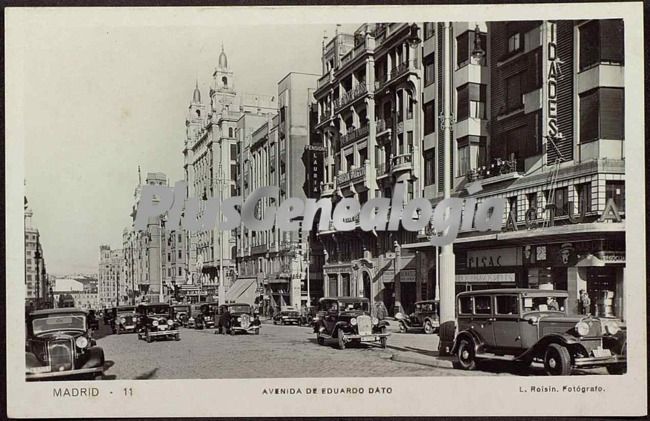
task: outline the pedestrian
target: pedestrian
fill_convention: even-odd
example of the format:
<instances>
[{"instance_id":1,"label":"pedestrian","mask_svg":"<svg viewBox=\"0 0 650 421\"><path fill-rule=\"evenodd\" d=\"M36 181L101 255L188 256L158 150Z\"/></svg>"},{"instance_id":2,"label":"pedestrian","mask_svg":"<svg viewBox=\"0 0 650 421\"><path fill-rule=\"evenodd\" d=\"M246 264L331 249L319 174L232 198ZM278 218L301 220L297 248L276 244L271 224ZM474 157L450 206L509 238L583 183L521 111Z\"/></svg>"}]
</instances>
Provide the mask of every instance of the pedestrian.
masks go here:
<instances>
[{"instance_id":1,"label":"pedestrian","mask_svg":"<svg viewBox=\"0 0 650 421\"><path fill-rule=\"evenodd\" d=\"M219 329L220 333L222 332L222 329L226 329L224 333L229 333L231 324L231 315L229 310L228 307L226 307L222 316L222 325Z\"/></svg>"},{"instance_id":2,"label":"pedestrian","mask_svg":"<svg viewBox=\"0 0 650 421\"><path fill-rule=\"evenodd\" d=\"M388 315L388 313L383 301L379 300L376 300L374 305L375 311L375 317L377 317L377 319L381 320L385 319Z\"/></svg>"},{"instance_id":3,"label":"pedestrian","mask_svg":"<svg viewBox=\"0 0 650 421\"><path fill-rule=\"evenodd\" d=\"M582 289L582 290L579 291L580 295L580 300L579 298L580 304L581 314L586 315L590 315L591 313L591 300L589 296L586 291Z\"/></svg>"}]
</instances>

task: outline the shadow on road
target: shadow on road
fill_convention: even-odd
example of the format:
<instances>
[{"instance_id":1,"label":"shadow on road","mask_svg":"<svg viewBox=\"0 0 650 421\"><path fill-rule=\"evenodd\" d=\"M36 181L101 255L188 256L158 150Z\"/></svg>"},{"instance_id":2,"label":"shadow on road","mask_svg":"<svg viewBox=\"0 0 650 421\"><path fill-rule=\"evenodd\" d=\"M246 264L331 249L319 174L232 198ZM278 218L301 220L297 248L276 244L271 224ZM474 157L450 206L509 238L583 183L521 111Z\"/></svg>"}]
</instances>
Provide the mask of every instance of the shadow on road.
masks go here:
<instances>
[{"instance_id":1,"label":"shadow on road","mask_svg":"<svg viewBox=\"0 0 650 421\"><path fill-rule=\"evenodd\" d=\"M158 370L158 368L153 368L155 369L150 370L135 377L135 379L152 379Z\"/></svg>"}]
</instances>

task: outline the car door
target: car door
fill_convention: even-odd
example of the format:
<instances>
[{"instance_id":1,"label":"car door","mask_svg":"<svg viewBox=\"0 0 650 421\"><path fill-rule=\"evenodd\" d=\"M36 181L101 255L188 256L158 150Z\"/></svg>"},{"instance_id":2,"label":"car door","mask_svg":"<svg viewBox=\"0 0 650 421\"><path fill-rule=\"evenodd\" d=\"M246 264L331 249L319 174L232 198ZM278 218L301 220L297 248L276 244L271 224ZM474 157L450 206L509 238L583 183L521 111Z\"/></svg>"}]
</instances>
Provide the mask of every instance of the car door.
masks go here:
<instances>
[{"instance_id":1,"label":"car door","mask_svg":"<svg viewBox=\"0 0 650 421\"><path fill-rule=\"evenodd\" d=\"M474 295L474 312L470 320L470 323L472 330L479 334L486 346L490 347L494 346L494 333L493 324L494 320L493 309L493 296L488 294L482 295Z\"/></svg>"},{"instance_id":2,"label":"car door","mask_svg":"<svg viewBox=\"0 0 650 421\"><path fill-rule=\"evenodd\" d=\"M500 294L494 296L495 301L493 326L494 328L495 347L516 351L522 348L521 333L520 302L517 294Z\"/></svg>"},{"instance_id":3,"label":"car door","mask_svg":"<svg viewBox=\"0 0 650 421\"><path fill-rule=\"evenodd\" d=\"M335 300L331 300L326 302L325 312L325 326L328 334L332 334L334 332L334 328L337 322L338 318L338 302Z\"/></svg>"}]
</instances>

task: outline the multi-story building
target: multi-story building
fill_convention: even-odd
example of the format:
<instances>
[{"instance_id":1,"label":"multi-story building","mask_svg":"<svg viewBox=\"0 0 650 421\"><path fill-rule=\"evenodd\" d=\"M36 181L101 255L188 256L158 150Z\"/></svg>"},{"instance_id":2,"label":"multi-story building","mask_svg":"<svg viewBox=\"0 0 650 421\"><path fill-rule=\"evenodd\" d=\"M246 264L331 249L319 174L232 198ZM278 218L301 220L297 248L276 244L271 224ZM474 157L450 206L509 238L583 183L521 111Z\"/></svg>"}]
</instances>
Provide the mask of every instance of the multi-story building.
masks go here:
<instances>
[{"instance_id":1,"label":"multi-story building","mask_svg":"<svg viewBox=\"0 0 650 421\"><path fill-rule=\"evenodd\" d=\"M439 118L447 106L452 115L450 161L453 196L468 197L467 185L475 182L481 190L473 195L480 202L489 197L506 197L508 205L503 219L508 231L500 234L480 235L473 230L461 232L454 245L457 291L504 286L524 286L565 289L572 293L571 310L576 312L578 291L585 288L601 313L623 317L624 221L623 33L621 20L592 21L449 23L451 43L446 47L443 23L364 25L352 35L339 34L323 48L323 73L315 94L320 112L316 128L321 133L326 151L322 197L356 197L363 203L373 197L391 197L393 183L406 182L406 199L425 197L435 204L442 199L444 172L444 120ZM318 234L326 249L324 292L328 295L361 295L383 300L390 312L403 308L408 311L415 300L436 297L436 250L426 238L431 232L336 232L332 229ZM445 77L451 88L449 105L444 102Z\"/></svg>"},{"instance_id":2,"label":"multi-story building","mask_svg":"<svg viewBox=\"0 0 650 421\"><path fill-rule=\"evenodd\" d=\"M222 47L217 66L213 73L213 79L210 89L210 103L207 107L202 102L198 84L194 91L186 120L186 137L183 151L185 180L188 186L188 196L207 200L215 197L223 200L236 195L238 183L238 148L235 132L240 116L251 114L263 116L276 112L275 97L265 95L238 93L235 89L235 77L229 66L227 57ZM236 238L232 231L224 231L217 227L189 236L191 241L188 265L202 290L207 288L215 292L221 267L223 267L225 290L229 288L236 276L235 247Z\"/></svg>"},{"instance_id":3,"label":"multi-story building","mask_svg":"<svg viewBox=\"0 0 650 421\"><path fill-rule=\"evenodd\" d=\"M122 249L112 249L107 245L100 245L100 251L99 272L97 288L98 301L99 307L106 308L128 303L128 297L119 293L122 289L121 284L126 281L123 277L124 269L124 261Z\"/></svg>"},{"instance_id":4,"label":"multi-story building","mask_svg":"<svg viewBox=\"0 0 650 421\"><path fill-rule=\"evenodd\" d=\"M183 246L183 238L179 243L176 233L167 233L165 229L165 217L150 217L147 221L146 229L142 231L136 231L133 224L135 220L143 185L140 180L134 192L134 202L131 213L132 223L131 227L123 229L122 259L123 263L123 281L120 286L126 298L125 302L133 303L137 301L159 302L161 289L164 297L168 297L173 290L172 280L179 285L186 271L183 267L186 253L182 252L179 259L178 254L178 248ZM167 176L162 173L148 173L145 180L146 185L168 186ZM174 253L173 261L171 254L167 262L167 253ZM179 266L181 269L181 276L177 275Z\"/></svg>"},{"instance_id":5,"label":"multi-story building","mask_svg":"<svg viewBox=\"0 0 650 421\"><path fill-rule=\"evenodd\" d=\"M24 225L25 253L25 303L33 308L51 305L51 300L50 289L39 231L32 223L33 211L27 207L27 202L25 198Z\"/></svg>"},{"instance_id":6,"label":"multi-story building","mask_svg":"<svg viewBox=\"0 0 650 421\"><path fill-rule=\"evenodd\" d=\"M268 116L264 122L252 126L252 133L247 130L251 125L244 115L240 120L238 131L240 145L241 195L246 197L259 187L273 186L278 188L279 197L264 199L259 209L259 218L265 218L265 208L274 200L275 206L289 198L306 199L311 191L306 161L310 152L308 148L311 142L310 122L313 93L319 75L291 72L278 83L278 113L274 116ZM265 309L270 306L277 309L287 306L299 307L306 300L307 256L309 245L308 230L281 231L274 227L267 231L255 232L242 227L240 231L240 277L257 281L259 291L264 291Z\"/></svg>"}]
</instances>

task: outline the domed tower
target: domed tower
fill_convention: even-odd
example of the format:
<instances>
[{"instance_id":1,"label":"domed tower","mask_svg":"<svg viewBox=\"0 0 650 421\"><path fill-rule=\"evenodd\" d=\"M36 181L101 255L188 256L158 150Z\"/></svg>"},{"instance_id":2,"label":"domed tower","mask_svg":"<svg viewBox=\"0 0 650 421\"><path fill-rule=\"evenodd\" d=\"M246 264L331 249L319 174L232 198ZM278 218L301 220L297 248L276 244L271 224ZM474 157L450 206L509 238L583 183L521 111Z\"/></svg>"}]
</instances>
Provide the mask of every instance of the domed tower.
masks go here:
<instances>
[{"instance_id":1,"label":"domed tower","mask_svg":"<svg viewBox=\"0 0 650 421\"><path fill-rule=\"evenodd\" d=\"M188 108L188 111L186 119L186 143L191 146L196 139L206 117L205 112L205 107L201 102L201 93L198 86L198 81L197 81L193 92L192 99Z\"/></svg>"},{"instance_id":2,"label":"domed tower","mask_svg":"<svg viewBox=\"0 0 650 421\"><path fill-rule=\"evenodd\" d=\"M220 55L218 57L218 63L213 75L213 85L210 92L211 102L211 107L214 112L219 113L224 109L228 109L232 110L232 106L236 95L234 88L234 76L228 65L228 59L222 43Z\"/></svg>"}]
</instances>

